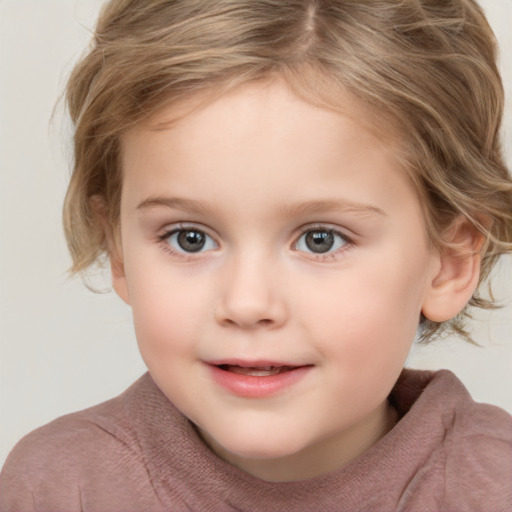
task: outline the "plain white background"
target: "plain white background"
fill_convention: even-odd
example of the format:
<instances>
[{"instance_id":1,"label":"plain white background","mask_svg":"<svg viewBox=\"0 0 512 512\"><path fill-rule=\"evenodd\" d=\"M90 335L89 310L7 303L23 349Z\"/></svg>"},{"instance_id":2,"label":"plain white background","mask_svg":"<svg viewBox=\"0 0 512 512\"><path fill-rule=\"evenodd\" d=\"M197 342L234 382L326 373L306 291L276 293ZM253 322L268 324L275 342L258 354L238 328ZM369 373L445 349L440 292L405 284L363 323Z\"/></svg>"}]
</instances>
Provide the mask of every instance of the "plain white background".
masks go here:
<instances>
[{"instance_id":1,"label":"plain white background","mask_svg":"<svg viewBox=\"0 0 512 512\"><path fill-rule=\"evenodd\" d=\"M51 121L53 109L73 65L88 43L102 0L0 0L0 466L16 441L31 430L63 414L84 408L119 394L145 370L137 350L129 309L113 293L93 294L77 278L69 279L66 272L70 262L61 228L61 207L68 180L71 158L69 123L60 106ZM512 412L512 263L507 259L495 275L496 295L507 305L499 311L480 315L475 325L475 337L485 348L477 348L455 340L413 349L409 362L410 367L454 369L477 400L497 404ZM512 57L506 49L512 49L512 0L483 0L482 4L502 46L501 65L508 97L504 136L508 162L512 164Z\"/></svg>"}]
</instances>

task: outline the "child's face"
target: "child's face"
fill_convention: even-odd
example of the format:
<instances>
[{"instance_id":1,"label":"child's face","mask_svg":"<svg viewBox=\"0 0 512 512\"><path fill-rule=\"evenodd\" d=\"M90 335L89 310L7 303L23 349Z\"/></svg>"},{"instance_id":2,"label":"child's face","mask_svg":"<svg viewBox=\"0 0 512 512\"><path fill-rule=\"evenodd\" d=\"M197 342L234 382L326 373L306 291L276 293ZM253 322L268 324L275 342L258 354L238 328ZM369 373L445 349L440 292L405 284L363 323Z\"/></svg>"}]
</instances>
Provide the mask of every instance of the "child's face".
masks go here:
<instances>
[{"instance_id":1,"label":"child's face","mask_svg":"<svg viewBox=\"0 0 512 512\"><path fill-rule=\"evenodd\" d=\"M173 117L173 109L158 113L149 124L127 132L122 141L124 179L121 206L121 265L114 272L114 288L131 304L140 351L156 383L173 403L198 426L207 442L220 454L253 474L270 479L298 479L331 470L364 451L385 432L390 412L386 399L402 368L417 328L423 303L440 264L437 254L429 248L419 201L403 170L399 168L391 148L351 118L319 109L297 98L282 84L244 86L183 119L170 128L153 128ZM272 473L280 457L282 473Z\"/></svg>"}]
</instances>

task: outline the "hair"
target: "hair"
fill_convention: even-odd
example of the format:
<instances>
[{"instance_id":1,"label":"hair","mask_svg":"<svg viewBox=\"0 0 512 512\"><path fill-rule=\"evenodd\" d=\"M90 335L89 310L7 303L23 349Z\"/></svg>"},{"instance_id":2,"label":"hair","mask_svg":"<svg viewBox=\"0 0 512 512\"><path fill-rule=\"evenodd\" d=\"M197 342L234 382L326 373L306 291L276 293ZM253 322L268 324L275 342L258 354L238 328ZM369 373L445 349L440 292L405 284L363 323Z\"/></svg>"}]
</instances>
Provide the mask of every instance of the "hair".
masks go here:
<instances>
[{"instance_id":1,"label":"hair","mask_svg":"<svg viewBox=\"0 0 512 512\"><path fill-rule=\"evenodd\" d=\"M90 48L72 72L67 89L68 106L74 126L74 168L64 206L64 227L73 262L72 273L81 273L109 254L107 229L118 229L123 174L120 165L120 138L124 132L164 107L205 91L221 93L239 85L280 76L305 100L338 110L347 92L386 126L391 124L400 130L408 170L423 205L427 234L432 243L441 249L450 245L445 235L450 226L462 216L484 234L486 241L482 256L480 285L488 276L499 255L512 251L512 183L501 153L499 132L504 102L503 88L496 64L497 43L480 7L472 0L243 0L110 0L102 10ZM436 323L423 319L421 323L423 339L430 339L434 333L456 331L470 340L463 323L470 316L468 308L450 322ZM477 290L468 306L492 307L492 303L480 297ZM102 204L104 223L98 218L98 204Z\"/></svg>"}]
</instances>

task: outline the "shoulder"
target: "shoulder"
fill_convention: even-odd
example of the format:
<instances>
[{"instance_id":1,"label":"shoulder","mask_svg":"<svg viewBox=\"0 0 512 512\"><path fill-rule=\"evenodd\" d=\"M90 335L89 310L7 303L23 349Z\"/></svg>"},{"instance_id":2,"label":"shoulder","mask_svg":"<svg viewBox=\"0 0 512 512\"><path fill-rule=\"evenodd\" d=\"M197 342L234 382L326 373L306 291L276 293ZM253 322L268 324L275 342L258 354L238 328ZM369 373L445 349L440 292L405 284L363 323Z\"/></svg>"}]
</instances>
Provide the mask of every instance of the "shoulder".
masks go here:
<instances>
[{"instance_id":1,"label":"shoulder","mask_svg":"<svg viewBox=\"0 0 512 512\"><path fill-rule=\"evenodd\" d=\"M449 502L464 501L468 503L467 510L475 510L485 505L486 510L512 510L512 417L505 411L492 405L477 403L468 399L452 410L452 415L446 415L450 422L446 426L447 435L444 443L446 495Z\"/></svg>"},{"instance_id":2,"label":"shoulder","mask_svg":"<svg viewBox=\"0 0 512 512\"><path fill-rule=\"evenodd\" d=\"M510 454L507 450L512 449L512 417L508 412L496 406L474 401L463 384L455 375L448 371L444 370L437 373L429 386L438 386L432 397L436 402L436 406L440 412L440 417L446 434L444 448L449 448L453 455L463 453L476 459L481 455L492 457L496 462L502 458L498 456L499 452ZM472 448L480 444L486 445L491 450L481 454Z\"/></svg>"},{"instance_id":3,"label":"shoulder","mask_svg":"<svg viewBox=\"0 0 512 512\"><path fill-rule=\"evenodd\" d=\"M131 449L129 441L115 411L117 398L89 409L63 416L33 431L20 440L9 455L5 464L2 474L14 468L22 469L31 474L43 470L49 470L62 472L64 476L69 474L69 467L78 459L82 459L85 454L89 455L97 450L108 451L123 449Z\"/></svg>"},{"instance_id":4,"label":"shoulder","mask_svg":"<svg viewBox=\"0 0 512 512\"><path fill-rule=\"evenodd\" d=\"M82 488L96 488L99 494L109 486L140 487L147 477L137 440L137 436L126 413L126 406L134 392L130 389L116 398L91 408L59 418L25 436L14 448L7 459L0 477L0 510L30 510L37 509L50 510L52 506L68 510L81 510ZM131 387L140 387L140 380Z\"/></svg>"},{"instance_id":5,"label":"shoulder","mask_svg":"<svg viewBox=\"0 0 512 512\"><path fill-rule=\"evenodd\" d=\"M438 510L450 510L465 511L482 510L497 511L512 510L512 418L506 411L494 406L475 402L459 379L449 371L443 370L436 373L409 371L400 390L399 401L407 410L408 423L415 444L425 446L417 474L415 496L412 502L416 505L421 503L434 501Z\"/></svg>"}]
</instances>

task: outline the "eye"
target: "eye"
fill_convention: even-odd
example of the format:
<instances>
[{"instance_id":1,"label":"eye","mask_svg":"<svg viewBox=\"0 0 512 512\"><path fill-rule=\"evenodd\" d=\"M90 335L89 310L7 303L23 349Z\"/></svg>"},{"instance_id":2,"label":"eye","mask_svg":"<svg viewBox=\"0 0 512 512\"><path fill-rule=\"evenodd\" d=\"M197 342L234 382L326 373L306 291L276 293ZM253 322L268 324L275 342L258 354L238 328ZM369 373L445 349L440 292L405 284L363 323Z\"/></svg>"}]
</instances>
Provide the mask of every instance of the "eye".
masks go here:
<instances>
[{"instance_id":1,"label":"eye","mask_svg":"<svg viewBox=\"0 0 512 512\"><path fill-rule=\"evenodd\" d=\"M195 253L202 252L214 249L218 247L216 242L208 235L202 231L197 229L177 229L162 237L174 251L182 253Z\"/></svg>"},{"instance_id":2,"label":"eye","mask_svg":"<svg viewBox=\"0 0 512 512\"><path fill-rule=\"evenodd\" d=\"M297 250L318 254L322 254L332 252L342 248L350 241L340 233L332 229L324 228L315 229L309 230L302 235L297 242L296 247Z\"/></svg>"}]
</instances>

